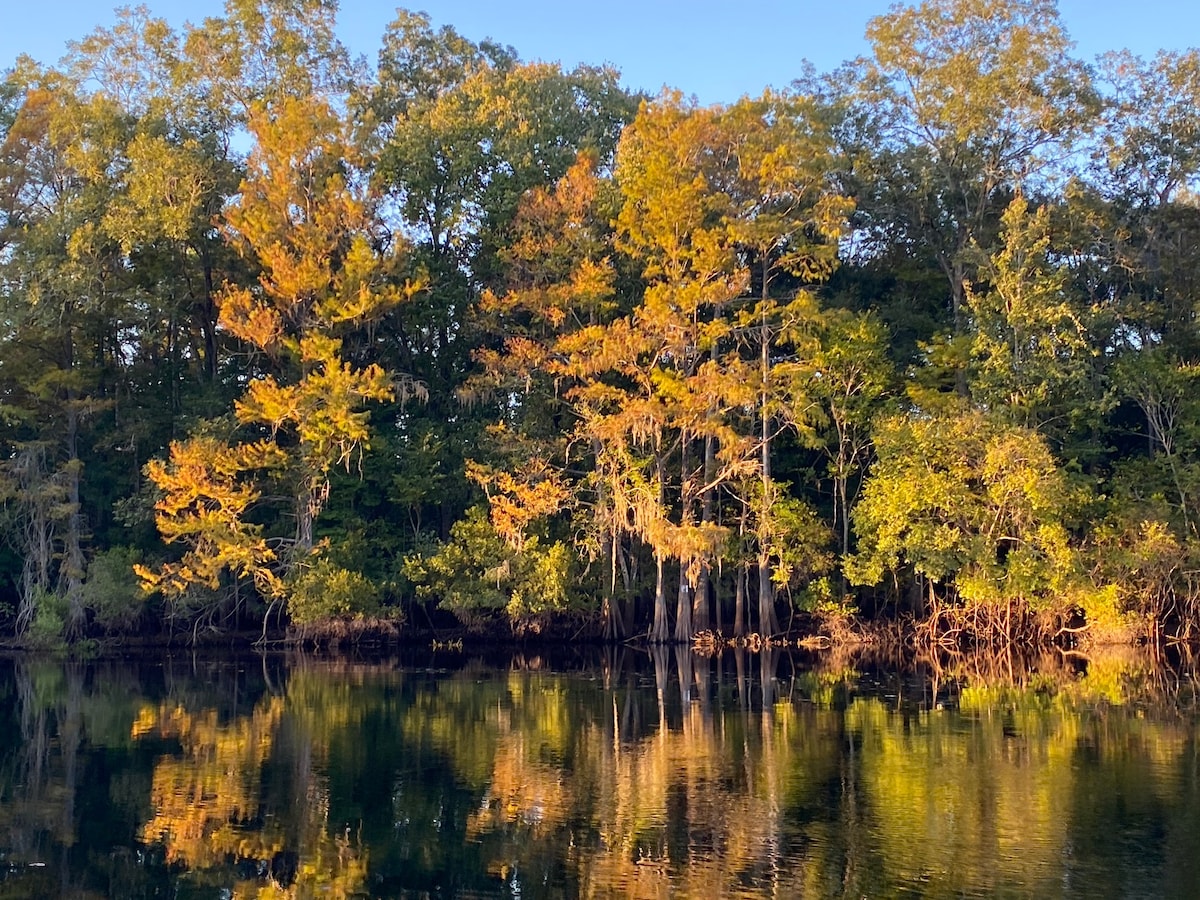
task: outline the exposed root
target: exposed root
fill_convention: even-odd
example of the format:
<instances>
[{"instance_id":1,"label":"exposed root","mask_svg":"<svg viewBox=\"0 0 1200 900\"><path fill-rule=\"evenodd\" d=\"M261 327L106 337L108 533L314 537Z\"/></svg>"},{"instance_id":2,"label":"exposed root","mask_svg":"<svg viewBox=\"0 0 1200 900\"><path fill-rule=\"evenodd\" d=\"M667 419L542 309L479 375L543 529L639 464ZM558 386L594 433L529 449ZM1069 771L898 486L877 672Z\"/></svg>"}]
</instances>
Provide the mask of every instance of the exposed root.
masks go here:
<instances>
[{"instance_id":1,"label":"exposed root","mask_svg":"<svg viewBox=\"0 0 1200 900\"><path fill-rule=\"evenodd\" d=\"M970 648L995 650L1016 647L1050 646L1063 635L1066 623L1061 615L1034 610L1028 604L1014 602L1005 604L976 604L969 606L937 605L925 619L911 623L910 644L919 651L956 651Z\"/></svg>"}]
</instances>

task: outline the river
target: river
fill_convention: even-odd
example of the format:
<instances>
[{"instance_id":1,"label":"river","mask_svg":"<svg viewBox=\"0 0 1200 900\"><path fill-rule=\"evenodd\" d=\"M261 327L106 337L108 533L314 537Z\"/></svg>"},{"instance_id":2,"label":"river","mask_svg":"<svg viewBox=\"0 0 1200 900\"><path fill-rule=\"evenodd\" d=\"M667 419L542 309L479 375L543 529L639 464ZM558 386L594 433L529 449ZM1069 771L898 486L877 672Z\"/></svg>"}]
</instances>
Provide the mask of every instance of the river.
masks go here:
<instances>
[{"instance_id":1,"label":"river","mask_svg":"<svg viewBox=\"0 0 1200 900\"><path fill-rule=\"evenodd\" d=\"M232 898L907 897L1200 897L1200 684L1190 667L1130 651L1099 656L888 661L836 654L729 653L717 658L631 648L481 658L468 653L411 651L388 659L332 659L293 655L152 654L90 661L0 657L0 898Z\"/></svg>"}]
</instances>

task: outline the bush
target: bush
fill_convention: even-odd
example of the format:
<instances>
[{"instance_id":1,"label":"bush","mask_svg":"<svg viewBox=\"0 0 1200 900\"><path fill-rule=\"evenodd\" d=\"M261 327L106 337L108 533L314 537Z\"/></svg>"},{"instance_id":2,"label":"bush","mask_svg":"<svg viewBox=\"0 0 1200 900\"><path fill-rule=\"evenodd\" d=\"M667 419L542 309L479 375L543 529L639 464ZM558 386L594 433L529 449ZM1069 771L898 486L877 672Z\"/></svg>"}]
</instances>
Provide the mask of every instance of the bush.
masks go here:
<instances>
[{"instance_id":1,"label":"bush","mask_svg":"<svg viewBox=\"0 0 1200 900\"><path fill-rule=\"evenodd\" d=\"M536 628L547 616L567 610L569 603L567 586L570 582L573 558L571 551L560 541L543 547L534 536L528 537L522 549L515 550L501 538L492 524L484 507L475 507L451 528L451 539L430 552L412 555L406 559L404 573L416 587L418 596L438 598L442 607L452 611L465 625L474 626L503 613L515 629Z\"/></svg>"},{"instance_id":2,"label":"bush","mask_svg":"<svg viewBox=\"0 0 1200 900\"><path fill-rule=\"evenodd\" d=\"M51 592L38 590L34 602L34 615L23 637L24 642L30 646L43 649L52 649L62 647L64 643L64 628L67 612L67 600Z\"/></svg>"},{"instance_id":3,"label":"bush","mask_svg":"<svg viewBox=\"0 0 1200 900\"><path fill-rule=\"evenodd\" d=\"M135 631L146 605L146 597L133 570L134 565L141 562L141 553L133 548L115 547L95 556L89 564L84 589L84 602L93 612L95 624L108 634Z\"/></svg>"},{"instance_id":4,"label":"bush","mask_svg":"<svg viewBox=\"0 0 1200 900\"><path fill-rule=\"evenodd\" d=\"M293 624L303 626L335 618L373 616L379 611L379 597L377 588L362 574L339 566L323 557L313 565L304 569L291 583L287 606Z\"/></svg>"}]
</instances>

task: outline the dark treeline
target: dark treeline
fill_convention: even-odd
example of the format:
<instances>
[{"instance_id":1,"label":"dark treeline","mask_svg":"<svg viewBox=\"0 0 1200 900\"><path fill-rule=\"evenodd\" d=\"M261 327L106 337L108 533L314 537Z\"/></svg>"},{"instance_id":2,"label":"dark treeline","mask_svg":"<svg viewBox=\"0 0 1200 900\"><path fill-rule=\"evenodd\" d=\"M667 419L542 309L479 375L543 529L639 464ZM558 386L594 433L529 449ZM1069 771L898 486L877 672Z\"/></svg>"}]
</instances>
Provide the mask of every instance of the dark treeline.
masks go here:
<instances>
[{"instance_id":1,"label":"dark treeline","mask_svg":"<svg viewBox=\"0 0 1200 900\"><path fill-rule=\"evenodd\" d=\"M950 644L1095 636L1194 639L1200 622L1200 333L1196 320L1200 286L1200 52L1076 59L1051 0L926 0L869 22L870 56L727 106L703 107L677 93L633 97L611 69L522 62L516 52L399 10L372 69L352 59L334 36L335 0L228 0L226 16L175 32L140 7L73 44L56 68L19 58L0 84L0 629L33 646L125 633L284 628L309 638L437 624L687 641L702 633L775 635L802 617L833 634L858 622L908 622L917 639Z\"/></svg>"}]
</instances>

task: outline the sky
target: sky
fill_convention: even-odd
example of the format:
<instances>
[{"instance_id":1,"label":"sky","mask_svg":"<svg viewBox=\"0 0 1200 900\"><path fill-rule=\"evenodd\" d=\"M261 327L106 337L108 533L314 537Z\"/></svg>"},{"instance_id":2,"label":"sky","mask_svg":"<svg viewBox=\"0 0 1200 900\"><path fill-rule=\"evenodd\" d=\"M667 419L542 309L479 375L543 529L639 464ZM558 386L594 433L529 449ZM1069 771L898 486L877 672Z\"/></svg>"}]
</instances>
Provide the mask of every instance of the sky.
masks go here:
<instances>
[{"instance_id":1,"label":"sky","mask_svg":"<svg viewBox=\"0 0 1200 900\"><path fill-rule=\"evenodd\" d=\"M665 85L696 96L701 103L724 103L761 92L766 86L783 87L800 74L805 58L823 73L868 50L863 36L868 19L888 11L888 0L608 0L603 4L552 0L414 0L411 7L428 11L436 27L447 23L475 42L487 37L514 47L524 60L558 61L569 68L579 63L610 63L621 71L627 88L656 92ZM1088 60L1107 50L1128 49L1147 58L1160 49L1183 49L1200 44L1200 2L1185 0L1059 0L1060 16L1077 46L1076 55ZM7 68L23 52L46 64L61 58L67 42L113 21L112 6L92 0L0 0L0 69ZM373 62L384 29L394 16L393 3L374 0L342 0L339 31L349 50ZM222 12L223 0L144 0L151 12L178 27Z\"/></svg>"}]
</instances>

